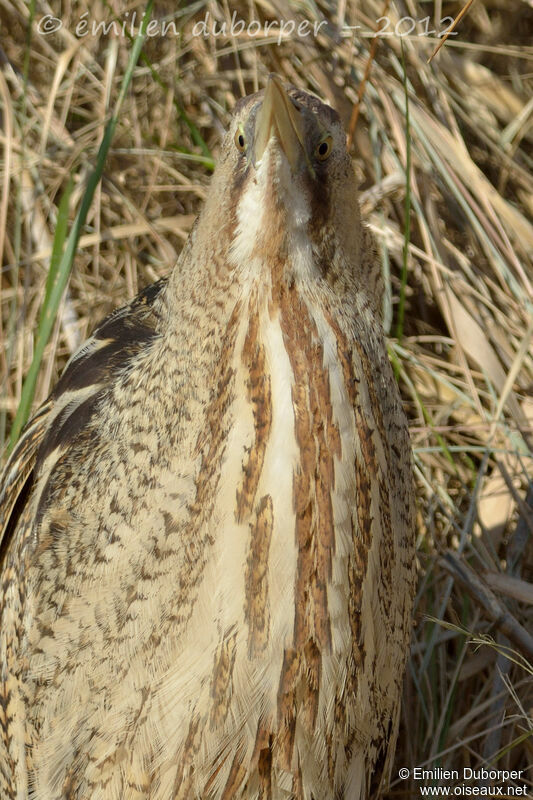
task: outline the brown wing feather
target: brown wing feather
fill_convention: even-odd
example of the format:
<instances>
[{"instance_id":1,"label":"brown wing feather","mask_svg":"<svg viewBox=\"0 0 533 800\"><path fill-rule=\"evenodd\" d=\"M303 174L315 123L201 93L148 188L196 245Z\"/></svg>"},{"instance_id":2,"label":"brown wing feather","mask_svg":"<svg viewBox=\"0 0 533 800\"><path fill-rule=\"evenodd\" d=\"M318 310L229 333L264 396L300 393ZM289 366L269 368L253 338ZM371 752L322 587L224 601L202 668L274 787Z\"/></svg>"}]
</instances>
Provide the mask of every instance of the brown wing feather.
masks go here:
<instances>
[{"instance_id":1,"label":"brown wing feather","mask_svg":"<svg viewBox=\"0 0 533 800\"><path fill-rule=\"evenodd\" d=\"M101 388L111 380L116 371L124 367L133 353L154 335L154 320L151 316L154 302L166 285L166 280L162 280L144 289L129 305L117 310L101 322L92 335L73 356L68 363L52 395L39 409L27 425L6 464L0 478L0 566L4 560L8 545L29 497L34 478L34 471L45 454L59 444L69 421L79 409L81 398L87 404L87 388L94 387L95 397Z\"/></svg>"},{"instance_id":2,"label":"brown wing feather","mask_svg":"<svg viewBox=\"0 0 533 800\"><path fill-rule=\"evenodd\" d=\"M0 564L3 559L4 552L24 506L33 481L33 472L38 450L46 434L52 402L48 400L40 408L23 431L20 438L6 464L0 479Z\"/></svg>"}]
</instances>

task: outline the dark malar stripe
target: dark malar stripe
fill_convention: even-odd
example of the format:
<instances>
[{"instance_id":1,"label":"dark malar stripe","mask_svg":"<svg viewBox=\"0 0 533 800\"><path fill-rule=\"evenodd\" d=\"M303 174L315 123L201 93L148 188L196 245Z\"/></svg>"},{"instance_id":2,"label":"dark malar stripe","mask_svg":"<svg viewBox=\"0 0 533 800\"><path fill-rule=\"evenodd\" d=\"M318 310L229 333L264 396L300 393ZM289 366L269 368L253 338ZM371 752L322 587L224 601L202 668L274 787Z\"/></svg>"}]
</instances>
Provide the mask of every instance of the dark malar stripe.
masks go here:
<instances>
[{"instance_id":1,"label":"dark malar stripe","mask_svg":"<svg viewBox=\"0 0 533 800\"><path fill-rule=\"evenodd\" d=\"M247 382L247 397L252 406L254 423L255 439L243 468L243 477L241 486L237 491L236 520L241 523L252 510L263 465L272 422L272 410L270 377L266 369L265 347L259 342L259 315L256 292L249 303L249 324L243 348L242 359L249 376Z\"/></svg>"}]
</instances>

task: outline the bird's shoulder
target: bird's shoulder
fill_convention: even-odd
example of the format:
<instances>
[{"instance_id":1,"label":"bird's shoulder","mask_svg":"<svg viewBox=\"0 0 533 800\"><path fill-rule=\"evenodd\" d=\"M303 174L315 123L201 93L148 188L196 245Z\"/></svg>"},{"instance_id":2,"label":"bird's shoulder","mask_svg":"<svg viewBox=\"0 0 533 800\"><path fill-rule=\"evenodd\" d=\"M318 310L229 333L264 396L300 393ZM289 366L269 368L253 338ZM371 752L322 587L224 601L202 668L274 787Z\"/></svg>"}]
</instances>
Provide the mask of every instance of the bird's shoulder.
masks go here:
<instances>
[{"instance_id":1,"label":"bird's shoulder","mask_svg":"<svg viewBox=\"0 0 533 800\"><path fill-rule=\"evenodd\" d=\"M167 279L162 279L143 290L127 305L114 311L97 326L92 335L73 355L67 364L51 396L56 402L63 394L92 386L96 388L125 367L134 355L157 335L159 318L156 302L167 285Z\"/></svg>"},{"instance_id":2,"label":"bird's shoulder","mask_svg":"<svg viewBox=\"0 0 533 800\"><path fill-rule=\"evenodd\" d=\"M10 539L30 495L36 474L53 450L67 445L86 425L98 403L118 374L129 369L136 355L159 334L160 310L158 302L168 282L163 279L147 287L128 304L114 311L99 324L91 335L71 357L51 395L37 411L24 429L3 470L0 480L0 564L3 559Z\"/></svg>"}]
</instances>

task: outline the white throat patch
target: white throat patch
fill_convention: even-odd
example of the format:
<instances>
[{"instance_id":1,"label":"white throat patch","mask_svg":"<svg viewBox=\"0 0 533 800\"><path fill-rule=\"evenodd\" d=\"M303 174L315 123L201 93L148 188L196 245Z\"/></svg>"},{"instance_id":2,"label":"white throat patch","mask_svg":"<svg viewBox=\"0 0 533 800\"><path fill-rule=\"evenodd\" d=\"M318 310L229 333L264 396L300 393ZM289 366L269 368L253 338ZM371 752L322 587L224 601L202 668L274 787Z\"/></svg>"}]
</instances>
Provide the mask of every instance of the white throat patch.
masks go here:
<instances>
[{"instance_id":1,"label":"white throat patch","mask_svg":"<svg viewBox=\"0 0 533 800\"><path fill-rule=\"evenodd\" d=\"M307 227L311 216L310 199L307 193L299 189L286 158L272 140L255 170L255 175L251 175L247 185L239 201L237 209L237 227L230 253L230 262L241 270L245 267L254 273L256 259L253 254L265 223L265 210L269 204L267 200L268 192L275 191L282 199L284 210L284 222L286 226L288 238L288 260L296 277L309 276L312 271L312 256ZM272 169L272 159L276 160Z\"/></svg>"}]
</instances>

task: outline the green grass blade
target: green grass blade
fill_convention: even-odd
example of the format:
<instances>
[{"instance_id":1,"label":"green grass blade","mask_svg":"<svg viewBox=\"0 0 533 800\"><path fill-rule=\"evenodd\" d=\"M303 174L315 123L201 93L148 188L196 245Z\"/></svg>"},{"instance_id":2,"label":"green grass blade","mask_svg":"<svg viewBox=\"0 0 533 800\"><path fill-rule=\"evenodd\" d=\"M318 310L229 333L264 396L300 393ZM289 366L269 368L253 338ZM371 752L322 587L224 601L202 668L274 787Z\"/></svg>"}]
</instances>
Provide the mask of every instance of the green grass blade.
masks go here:
<instances>
[{"instance_id":1,"label":"green grass blade","mask_svg":"<svg viewBox=\"0 0 533 800\"><path fill-rule=\"evenodd\" d=\"M64 249L64 245L68 231L68 215L70 198L74 187L74 181L71 175L59 204L49 269L45 286L45 295L41 309L39 324L39 329L44 320L51 300L50 300L56 280L61 280L61 276L59 273L59 268L62 264L61 257Z\"/></svg>"},{"instance_id":2,"label":"green grass blade","mask_svg":"<svg viewBox=\"0 0 533 800\"><path fill-rule=\"evenodd\" d=\"M141 27L133 45L114 111L106 127L98 153L95 168L89 177L82 201L64 248L63 247L66 230L66 221L59 222L54 239L52 260L50 268L52 275L48 280L36 339L34 356L23 387L20 401L11 431L9 449L13 448L29 415L34 396L36 383L45 347L52 331L58 308L70 274L80 236L97 187L102 175L108 151L113 138L122 105L143 45L147 26L150 20L153 0L149 0L142 21Z\"/></svg>"}]
</instances>

